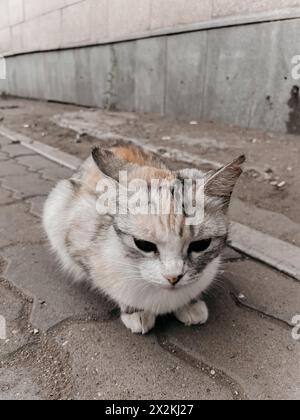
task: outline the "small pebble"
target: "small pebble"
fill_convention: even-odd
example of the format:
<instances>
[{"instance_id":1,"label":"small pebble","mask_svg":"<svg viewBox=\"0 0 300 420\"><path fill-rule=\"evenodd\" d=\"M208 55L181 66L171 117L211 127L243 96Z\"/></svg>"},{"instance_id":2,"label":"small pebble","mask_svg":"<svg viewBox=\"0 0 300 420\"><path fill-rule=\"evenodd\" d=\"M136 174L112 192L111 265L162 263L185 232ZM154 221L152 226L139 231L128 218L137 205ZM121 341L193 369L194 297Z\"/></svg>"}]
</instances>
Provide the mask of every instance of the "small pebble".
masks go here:
<instances>
[{"instance_id":1,"label":"small pebble","mask_svg":"<svg viewBox=\"0 0 300 420\"><path fill-rule=\"evenodd\" d=\"M283 181L281 182L276 186L280 189L283 188L286 186L286 182L285 181Z\"/></svg>"}]
</instances>

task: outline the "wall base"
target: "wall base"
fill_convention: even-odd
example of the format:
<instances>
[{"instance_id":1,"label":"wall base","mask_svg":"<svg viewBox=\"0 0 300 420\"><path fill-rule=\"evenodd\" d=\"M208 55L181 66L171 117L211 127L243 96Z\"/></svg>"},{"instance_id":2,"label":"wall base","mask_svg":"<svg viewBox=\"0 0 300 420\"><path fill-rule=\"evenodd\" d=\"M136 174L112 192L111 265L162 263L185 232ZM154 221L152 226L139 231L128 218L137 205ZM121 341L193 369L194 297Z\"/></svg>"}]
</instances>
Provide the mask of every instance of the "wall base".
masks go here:
<instances>
[{"instance_id":1,"label":"wall base","mask_svg":"<svg viewBox=\"0 0 300 420\"><path fill-rule=\"evenodd\" d=\"M11 95L128 111L147 112L176 117L181 119L217 121L249 128L256 128L300 134L300 81L293 78L293 57L300 54L300 20L295 20L253 24L156 37L104 45L48 52L42 52L16 56L7 58L7 81L0 81L0 91Z\"/></svg>"}]
</instances>

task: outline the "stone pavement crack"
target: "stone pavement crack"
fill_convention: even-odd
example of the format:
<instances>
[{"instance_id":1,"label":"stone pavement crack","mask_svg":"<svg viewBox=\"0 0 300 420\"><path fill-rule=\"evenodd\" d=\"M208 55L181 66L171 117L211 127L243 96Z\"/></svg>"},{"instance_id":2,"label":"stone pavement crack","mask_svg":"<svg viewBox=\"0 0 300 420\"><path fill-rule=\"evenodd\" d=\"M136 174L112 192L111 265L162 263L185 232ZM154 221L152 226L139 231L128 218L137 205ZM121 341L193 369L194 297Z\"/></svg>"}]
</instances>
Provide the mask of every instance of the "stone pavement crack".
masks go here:
<instances>
[{"instance_id":1,"label":"stone pavement crack","mask_svg":"<svg viewBox=\"0 0 300 420\"><path fill-rule=\"evenodd\" d=\"M174 344L169 342L168 338L164 335L163 331L156 334L157 338L159 344L163 350L168 352L174 357L179 359L184 362L206 374L208 377L213 378L213 380L230 389L232 396L234 400L248 400L248 397L240 384L234 379L221 370L208 365L201 360L194 357Z\"/></svg>"},{"instance_id":2,"label":"stone pavement crack","mask_svg":"<svg viewBox=\"0 0 300 420\"><path fill-rule=\"evenodd\" d=\"M25 203L28 201L30 202L31 199L38 198L45 198L48 196L44 194L37 194L35 195L27 196L22 198L13 200L13 201L8 202L4 204L0 204L0 207L5 207L10 206L21 203ZM2 188L6 189L5 187Z\"/></svg>"},{"instance_id":3,"label":"stone pavement crack","mask_svg":"<svg viewBox=\"0 0 300 420\"><path fill-rule=\"evenodd\" d=\"M256 313L264 317L269 319L274 322L278 325L286 329L290 330L295 326L291 323L289 323L271 314L245 302L241 301L235 293L231 292L231 296L236 305L240 308L245 310L245 309Z\"/></svg>"}]
</instances>

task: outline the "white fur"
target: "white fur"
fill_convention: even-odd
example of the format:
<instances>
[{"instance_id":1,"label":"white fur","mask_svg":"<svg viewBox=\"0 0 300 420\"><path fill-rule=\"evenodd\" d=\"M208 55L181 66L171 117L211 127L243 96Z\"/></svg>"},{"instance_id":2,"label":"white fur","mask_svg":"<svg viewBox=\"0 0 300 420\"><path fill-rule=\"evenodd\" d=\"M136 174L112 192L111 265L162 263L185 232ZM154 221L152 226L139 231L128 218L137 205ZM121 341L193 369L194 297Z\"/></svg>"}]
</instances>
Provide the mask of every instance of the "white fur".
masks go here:
<instances>
[{"instance_id":1,"label":"white fur","mask_svg":"<svg viewBox=\"0 0 300 420\"><path fill-rule=\"evenodd\" d=\"M137 313L129 314L123 314L121 315L121 319L124 324L132 333L137 334L141 334L145 335L146 334L154 328L156 320L156 316L153 314L149 312L135 312Z\"/></svg>"},{"instance_id":2,"label":"white fur","mask_svg":"<svg viewBox=\"0 0 300 420\"><path fill-rule=\"evenodd\" d=\"M185 307L181 308L175 312L175 315L178 320L187 326L196 325L200 324L201 325L207 323L209 317L209 313L208 308L205 302L200 300L201 301L187 305Z\"/></svg>"}]
</instances>

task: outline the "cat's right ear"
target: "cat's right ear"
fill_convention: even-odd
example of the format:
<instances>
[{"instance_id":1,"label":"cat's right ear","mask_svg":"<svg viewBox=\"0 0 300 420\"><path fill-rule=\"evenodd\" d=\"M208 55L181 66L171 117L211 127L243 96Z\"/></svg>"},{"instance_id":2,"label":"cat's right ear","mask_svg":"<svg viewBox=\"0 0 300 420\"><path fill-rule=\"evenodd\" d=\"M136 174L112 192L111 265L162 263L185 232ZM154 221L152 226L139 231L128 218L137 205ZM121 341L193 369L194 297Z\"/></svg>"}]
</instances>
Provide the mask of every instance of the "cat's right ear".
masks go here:
<instances>
[{"instance_id":1,"label":"cat's right ear","mask_svg":"<svg viewBox=\"0 0 300 420\"><path fill-rule=\"evenodd\" d=\"M127 162L120 159L111 151L107 149L104 149L100 147L95 147L92 151L92 156L94 161L98 167L101 172L108 177L113 179L119 183L119 177L120 171L126 170Z\"/></svg>"},{"instance_id":2,"label":"cat's right ear","mask_svg":"<svg viewBox=\"0 0 300 420\"><path fill-rule=\"evenodd\" d=\"M219 170L209 174L205 182L205 191L206 195L214 197L219 197L224 199L228 204L236 184L243 171L242 166L245 161L246 161L246 157L243 155L238 158L232 162L228 165L224 167Z\"/></svg>"}]
</instances>

